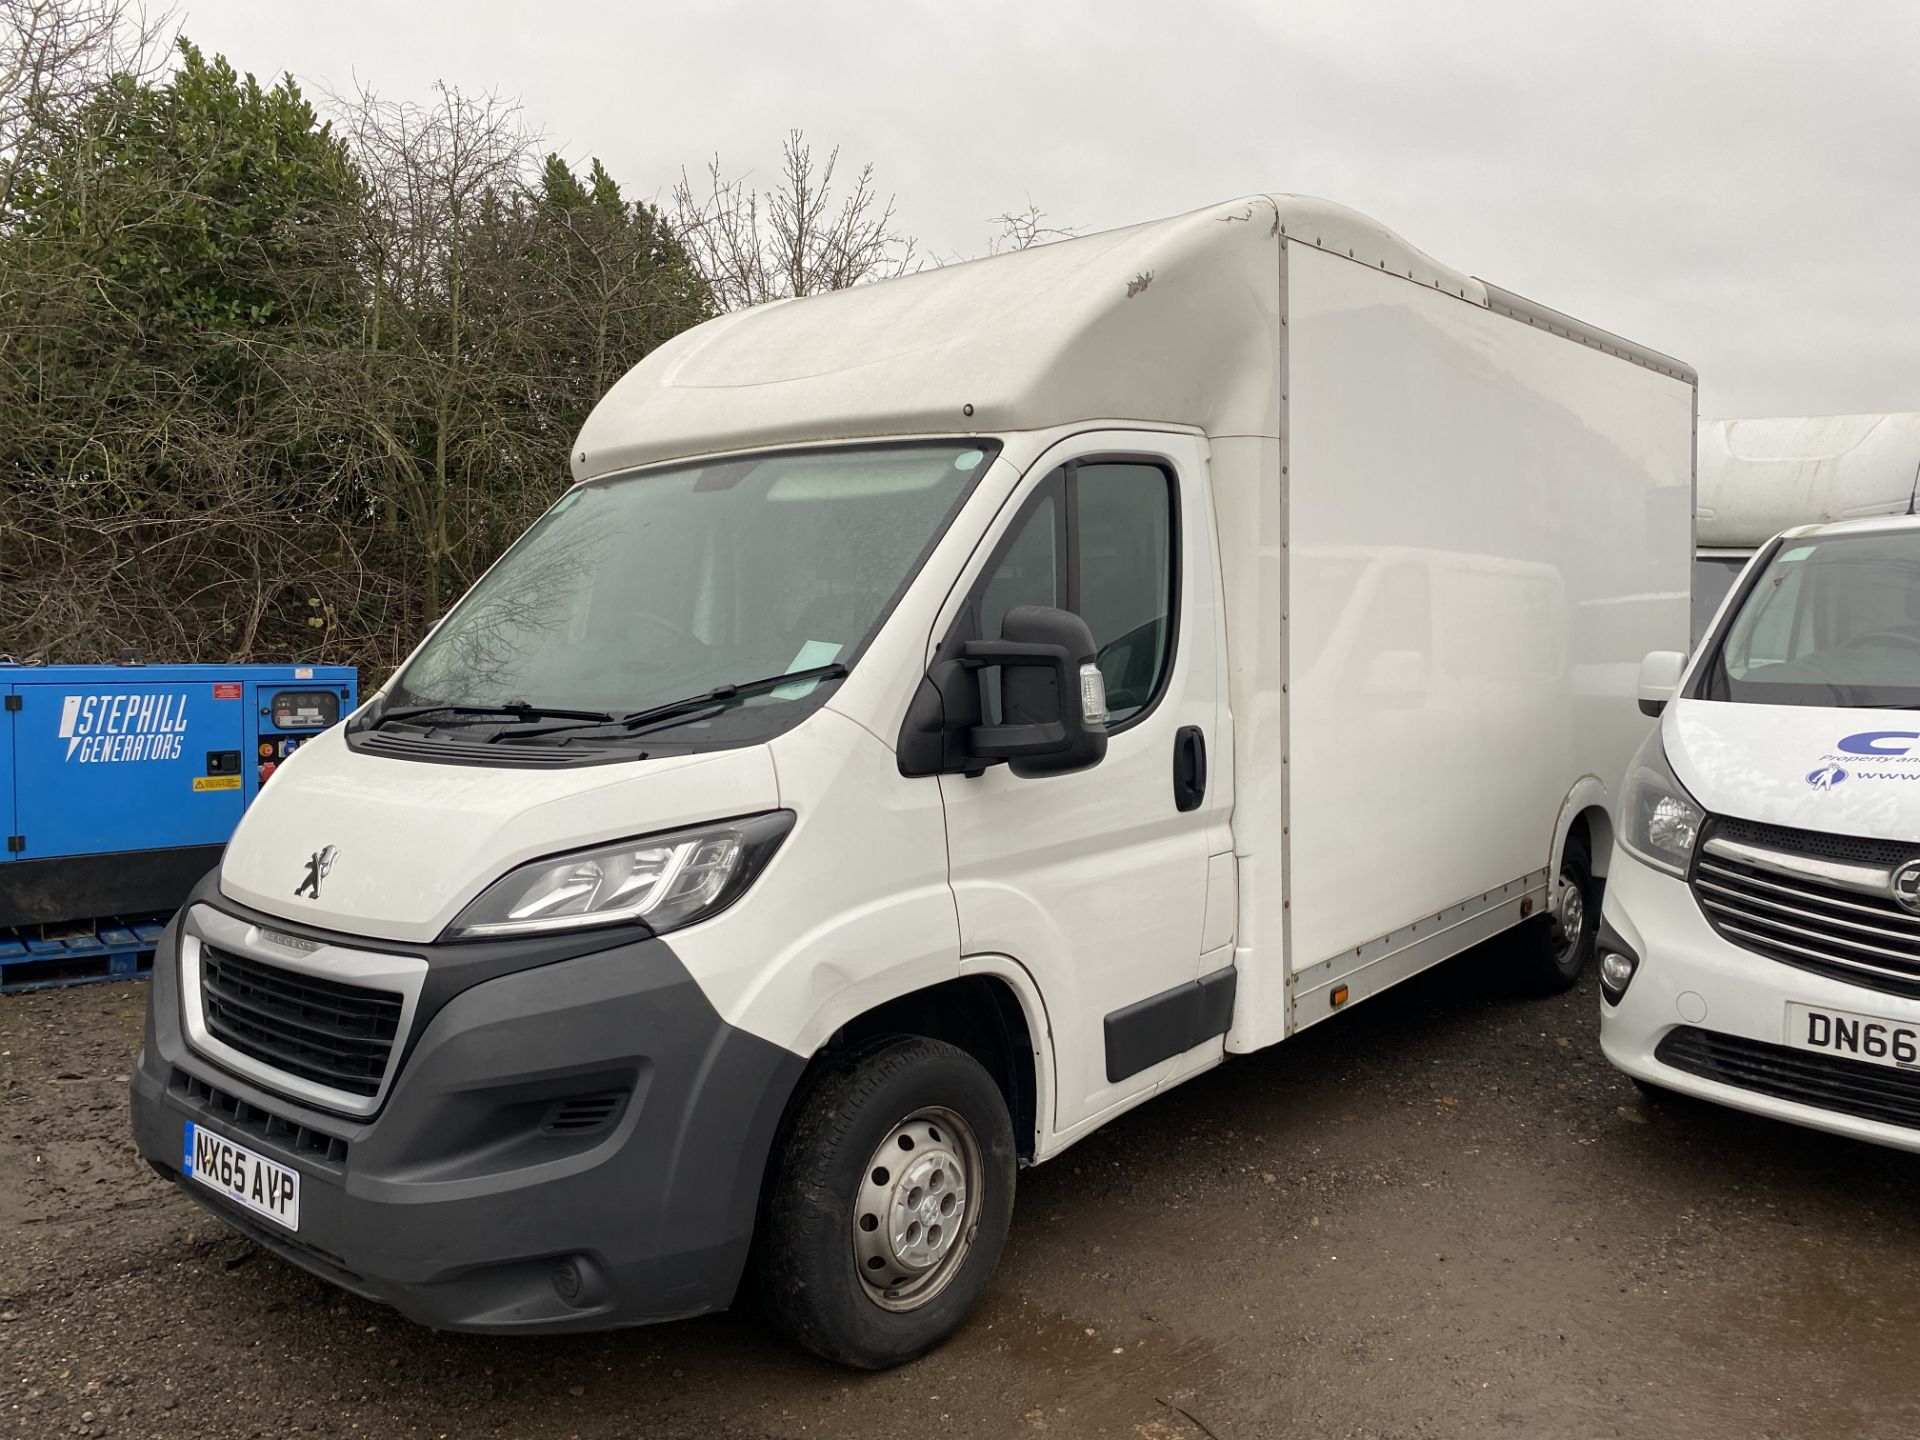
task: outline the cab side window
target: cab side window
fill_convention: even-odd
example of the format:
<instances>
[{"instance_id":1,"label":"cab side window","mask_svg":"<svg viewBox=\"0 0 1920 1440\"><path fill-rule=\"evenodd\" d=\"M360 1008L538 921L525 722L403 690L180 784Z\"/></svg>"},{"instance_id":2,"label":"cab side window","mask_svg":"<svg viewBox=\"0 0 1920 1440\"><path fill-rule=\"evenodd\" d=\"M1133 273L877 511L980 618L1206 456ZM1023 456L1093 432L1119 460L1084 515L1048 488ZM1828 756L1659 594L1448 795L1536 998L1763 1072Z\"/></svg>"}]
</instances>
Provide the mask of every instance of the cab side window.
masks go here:
<instances>
[{"instance_id":1,"label":"cab side window","mask_svg":"<svg viewBox=\"0 0 1920 1440\"><path fill-rule=\"evenodd\" d=\"M1020 605L1049 605L1074 611L1089 623L1107 692L1111 727L1119 727L1152 706L1170 667L1176 613L1177 537L1175 480L1168 469L1147 462L1105 461L1070 465L1048 476L1028 499L975 592L980 636L999 639L1007 610ZM986 671L987 723L1001 723L997 671Z\"/></svg>"}]
</instances>

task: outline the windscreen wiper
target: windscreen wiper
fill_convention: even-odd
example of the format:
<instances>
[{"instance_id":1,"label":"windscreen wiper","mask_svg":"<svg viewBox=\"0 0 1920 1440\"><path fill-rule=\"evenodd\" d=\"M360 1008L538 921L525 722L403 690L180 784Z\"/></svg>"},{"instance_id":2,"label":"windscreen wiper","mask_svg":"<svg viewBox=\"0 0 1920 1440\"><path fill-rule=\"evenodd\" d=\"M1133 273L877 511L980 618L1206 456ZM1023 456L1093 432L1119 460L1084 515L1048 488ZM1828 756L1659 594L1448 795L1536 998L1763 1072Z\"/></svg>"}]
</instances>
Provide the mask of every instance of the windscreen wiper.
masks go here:
<instances>
[{"instance_id":1,"label":"windscreen wiper","mask_svg":"<svg viewBox=\"0 0 1920 1440\"><path fill-rule=\"evenodd\" d=\"M535 706L527 702L514 701L499 705L427 704L381 712L372 722L373 728L379 728L389 722L415 719L428 715L441 714L468 719L504 716L517 721L530 721L542 719L571 719L602 723L612 722L616 718L607 712Z\"/></svg>"},{"instance_id":2,"label":"windscreen wiper","mask_svg":"<svg viewBox=\"0 0 1920 1440\"><path fill-rule=\"evenodd\" d=\"M813 682L838 678L848 673L846 665L837 663L719 686L711 690L619 716L596 713L589 716L580 712L546 711L541 714L564 717L575 714L588 723L499 731L488 738L490 742L530 742L552 735L591 740L590 732L606 724L616 724L629 734L709 708L717 712L735 698L776 690L788 684Z\"/></svg>"},{"instance_id":3,"label":"windscreen wiper","mask_svg":"<svg viewBox=\"0 0 1920 1440\"><path fill-rule=\"evenodd\" d=\"M629 732L654 722L676 718L693 711L741 697L770 692L789 684L841 678L849 673L846 664L835 662L829 664L746 681L721 685L709 691L633 712L620 717L618 723Z\"/></svg>"}]
</instances>

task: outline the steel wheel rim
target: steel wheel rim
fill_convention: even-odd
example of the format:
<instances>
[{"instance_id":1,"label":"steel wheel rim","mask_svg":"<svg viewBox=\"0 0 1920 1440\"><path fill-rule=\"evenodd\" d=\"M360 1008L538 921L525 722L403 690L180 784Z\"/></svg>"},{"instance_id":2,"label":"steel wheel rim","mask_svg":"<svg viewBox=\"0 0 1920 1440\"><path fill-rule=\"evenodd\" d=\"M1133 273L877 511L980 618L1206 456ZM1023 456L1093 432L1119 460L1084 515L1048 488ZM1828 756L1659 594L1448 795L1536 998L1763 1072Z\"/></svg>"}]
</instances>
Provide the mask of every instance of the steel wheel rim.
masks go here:
<instances>
[{"instance_id":1,"label":"steel wheel rim","mask_svg":"<svg viewBox=\"0 0 1920 1440\"><path fill-rule=\"evenodd\" d=\"M1561 874L1554 922L1556 939L1555 960L1564 963L1576 951L1585 929L1586 909L1585 895L1575 876L1567 872Z\"/></svg>"},{"instance_id":2,"label":"steel wheel rim","mask_svg":"<svg viewBox=\"0 0 1920 1440\"><path fill-rule=\"evenodd\" d=\"M956 1113L943 1107L923 1107L893 1125L867 1162L852 1210L851 1230L855 1270L870 1301L895 1313L914 1310L932 1301L952 1280L972 1247L980 1221L981 1148L969 1124Z\"/></svg>"}]
</instances>

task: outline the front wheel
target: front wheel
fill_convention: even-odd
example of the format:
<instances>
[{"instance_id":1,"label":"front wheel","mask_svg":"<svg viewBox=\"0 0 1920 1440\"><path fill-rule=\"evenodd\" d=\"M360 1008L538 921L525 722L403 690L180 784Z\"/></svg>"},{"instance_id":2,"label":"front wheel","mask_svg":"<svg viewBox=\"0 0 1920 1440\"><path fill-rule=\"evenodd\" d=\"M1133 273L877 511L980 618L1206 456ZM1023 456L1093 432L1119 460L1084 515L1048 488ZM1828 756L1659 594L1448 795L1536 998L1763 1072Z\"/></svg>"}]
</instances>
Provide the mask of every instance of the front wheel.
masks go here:
<instances>
[{"instance_id":1,"label":"front wheel","mask_svg":"<svg viewBox=\"0 0 1920 1440\"><path fill-rule=\"evenodd\" d=\"M773 1321L794 1341L824 1358L859 1369L882 1369L904 1363L937 1346L957 1329L985 1287L1004 1245L1013 1206L1016 1160L1012 1124L1000 1089L976 1060L954 1046L924 1037L906 1036L876 1041L825 1062L795 1105L777 1150L760 1239L762 1294Z\"/></svg>"},{"instance_id":2,"label":"front wheel","mask_svg":"<svg viewBox=\"0 0 1920 1440\"><path fill-rule=\"evenodd\" d=\"M1527 923L1523 930L1521 982L1535 993L1545 995L1562 993L1572 988L1579 980L1594 952L1599 920L1599 892L1586 839L1578 834L1568 837L1555 883L1555 906L1552 913Z\"/></svg>"}]
</instances>

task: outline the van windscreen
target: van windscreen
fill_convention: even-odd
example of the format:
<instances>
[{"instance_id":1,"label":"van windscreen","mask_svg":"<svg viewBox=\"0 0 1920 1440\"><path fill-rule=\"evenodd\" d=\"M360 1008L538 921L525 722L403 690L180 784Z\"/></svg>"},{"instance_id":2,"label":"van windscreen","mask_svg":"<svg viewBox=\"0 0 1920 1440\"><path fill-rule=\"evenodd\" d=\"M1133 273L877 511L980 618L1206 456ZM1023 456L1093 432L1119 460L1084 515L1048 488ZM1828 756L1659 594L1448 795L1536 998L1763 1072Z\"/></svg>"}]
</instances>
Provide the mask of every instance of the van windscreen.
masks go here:
<instances>
[{"instance_id":1,"label":"van windscreen","mask_svg":"<svg viewBox=\"0 0 1920 1440\"><path fill-rule=\"evenodd\" d=\"M1920 528L1856 534L1838 534L1777 541L1763 569L1740 600L1703 675L1698 697L1739 702L1837 707L1920 708Z\"/></svg>"},{"instance_id":2,"label":"van windscreen","mask_svg":"<svg viewBox=\"0 0 1920 1440\"><path fill-rule=\"evenodd\" d=\"M857 660L998 448L978 441L957 441L780 452L645 470L579 486L562 497L457 606L390 687L386 706L509 707L629 714L730 685ZM819 682L802 680L687 716L687 725L711 717L714 708L763 715L771 724L744 728L773 733L813 707L791 704L817 693ZM748 738L730 723L728 739Z\"/></svg>"}]
</instances>

